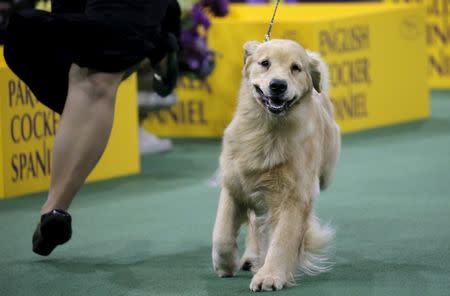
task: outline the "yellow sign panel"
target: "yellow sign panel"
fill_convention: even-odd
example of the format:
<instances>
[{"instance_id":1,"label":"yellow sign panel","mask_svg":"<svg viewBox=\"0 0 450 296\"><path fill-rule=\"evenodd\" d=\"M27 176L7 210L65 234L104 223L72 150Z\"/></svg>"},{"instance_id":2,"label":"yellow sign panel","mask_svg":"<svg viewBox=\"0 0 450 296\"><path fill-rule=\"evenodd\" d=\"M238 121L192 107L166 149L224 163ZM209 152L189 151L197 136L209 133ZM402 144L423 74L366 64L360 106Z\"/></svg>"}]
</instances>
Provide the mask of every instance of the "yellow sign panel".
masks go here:
<instances>
[{"instance_id":1,"label":"yellow sign panel","mask_svg":"<svg viewBox=\"0 0 450 296\"><path fill-rule=\"evenodd\" d=\"M336 108L336 118L343 132L351 132L429 117L429 104L427 82L427 70L425 32L425 10L419 5L359 4L347 4L305 5L280 5L271 38L286 38L298 41L306 48L320 52L329 66L332 84L331 97ZM273 9L273 5L232 5L228 18L214 20L209 36L209 43L217 55L216 69L206 81L194 81L186 78L180 79L178 91L179 102L169 110L164 110L150 115L145 124L148 129L162 136L196 136L209 137L220 136L231 119L235 109L243 62L243 44L249 40L263 40Z\"/></svg>"},{"instance_id":2,"label":"yellow sign panel","mask_svg":"<svg viewBox=\"0 0 450 296\"><path fill-rule=\"evenodd\" d=\"M59 116L38 102L26 85L21 81L6 67L1 67L0 72L0 197L10 197L38 191L47 190L49 186L51 169L51 158L54 136L59 124ZM89 177L88 181L99 180L136 173L140 171L140 163L138 149L137 126L137 108L136 77L134 75L120 86L116 106L116 115L110 140L103 156L94 171Z\"/></svg>"},{"instance_id":3,"label":"yellow sign panel","mask_svg":"<svg viewBox=\"0 0 450 296\"><path fill-rule=\"evenodd\" d=\"M4 182L5 174L4 158L3 151L1 151L0 154L0 197L6 196L5 195L5 189ZM5 142L3 128L0 128L0 147L1 147L5 146L2 144ZM3 116L0 109L0 123ZM4 98L0 97L0 101L1 100Z\"/></svg>"},{"instance_id":4,"label":"yellow sign panel","mask_svg":"<svg viewBox=\"0 0 450 296\"><path fill-rule=\"evenodd\" d=\"M450 88L450 2L447 0L387 0L388 2L399 3L421 3L425 5L427 14L426 19L426 30L428 50L428 60L429 86L432 88L444 89L445 88Z\"/></svg>"}]
</instances>

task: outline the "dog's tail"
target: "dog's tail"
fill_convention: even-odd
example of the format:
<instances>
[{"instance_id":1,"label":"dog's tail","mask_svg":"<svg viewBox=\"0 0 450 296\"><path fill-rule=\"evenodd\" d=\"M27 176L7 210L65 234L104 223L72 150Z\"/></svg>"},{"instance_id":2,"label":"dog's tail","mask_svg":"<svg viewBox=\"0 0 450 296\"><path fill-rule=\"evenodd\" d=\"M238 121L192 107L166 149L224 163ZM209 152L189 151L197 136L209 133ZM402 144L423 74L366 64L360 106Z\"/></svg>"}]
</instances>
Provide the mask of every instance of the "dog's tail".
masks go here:
<instances>
[{"instance_id":1,"label":"dog's tail","mask_svg":"<svg viewBox=\"0 0 450 296\"><path fill-rule=\"evenodd\" d=\"M329 225L320 225L318 218L314 216L309 223L309 227L306 232L300 252L300 272L309 275L316 275L320 273L329 271L331 269L332 265L327 256L330 248L330 244L335 235L335 230Z\"/></svg>"},{"instance_id":2,"label":"dog's tail","mask_svg":"<svg viewBox=\"0 0 450 296\"><path fill-rule=\"evenodd\" d=\"M317 68L320 73L320 86L321 92L328 94L329 91L331 86L330 82L330 78L329 71L328 67L322 58L320 54L320 53L307 50L307 53L310 58L317 64Z\"/></svg>"}]
</instances>

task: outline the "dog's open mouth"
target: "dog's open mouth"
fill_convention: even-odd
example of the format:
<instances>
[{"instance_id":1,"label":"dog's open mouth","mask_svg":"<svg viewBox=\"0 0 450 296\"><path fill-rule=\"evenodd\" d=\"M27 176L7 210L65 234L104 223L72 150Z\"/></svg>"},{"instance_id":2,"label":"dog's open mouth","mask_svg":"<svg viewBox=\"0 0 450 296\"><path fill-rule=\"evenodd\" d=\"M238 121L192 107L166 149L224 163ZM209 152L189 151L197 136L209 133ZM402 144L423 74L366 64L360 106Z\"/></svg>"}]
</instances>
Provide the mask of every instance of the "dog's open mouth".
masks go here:
<instances>
[{"instance_id":1,"label":"dog's open mouth","mask_svg":"<svg viewBox=\"0 0 450 296\"><path fill-rule=\"evenodd\" d=\"M279 114L289 109L293 104L295 100L295 97L290 100L287 101L279 97L269 96L265 95L264 93L259 86L255 85L254 84L255 89L259 96L259 99L264 106L265 106L268 111L274 114Z\"/></svg>"}]
</instances>

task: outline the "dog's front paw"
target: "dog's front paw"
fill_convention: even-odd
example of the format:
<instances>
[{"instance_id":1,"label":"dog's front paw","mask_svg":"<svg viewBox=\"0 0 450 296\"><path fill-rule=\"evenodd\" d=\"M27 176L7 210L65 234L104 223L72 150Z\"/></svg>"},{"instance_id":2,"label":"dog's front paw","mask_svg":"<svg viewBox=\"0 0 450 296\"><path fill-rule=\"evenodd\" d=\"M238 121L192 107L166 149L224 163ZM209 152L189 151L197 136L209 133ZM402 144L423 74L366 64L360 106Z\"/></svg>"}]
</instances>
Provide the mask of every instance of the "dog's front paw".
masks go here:
<instances>
[{"instance_id":1,"label":"dog's front paw","mask_svg":"<svg viewBox=\"0 0 450 296\"><path fill-rule=\"evenodd\" d=\"M265 272L262 268L258 273L255 274L251 282L250 286L250 290L254 292L269 291L275 291L280 290L287 284L286 278L277 274L269 272Z\"/></svg>"},{"instance_id":2,"label":"dog's front paw","mask_svg":"<svg viewBox=\"0 0 450 296\"><path fill-rule=\"evenodd\" d=\"M235 275L239 268L239 259L238 252L236 244L231 246L220 244L214 244L213 246L212 257L214 270L219 277L231 277Z\"/></svg>"}]
</instances>

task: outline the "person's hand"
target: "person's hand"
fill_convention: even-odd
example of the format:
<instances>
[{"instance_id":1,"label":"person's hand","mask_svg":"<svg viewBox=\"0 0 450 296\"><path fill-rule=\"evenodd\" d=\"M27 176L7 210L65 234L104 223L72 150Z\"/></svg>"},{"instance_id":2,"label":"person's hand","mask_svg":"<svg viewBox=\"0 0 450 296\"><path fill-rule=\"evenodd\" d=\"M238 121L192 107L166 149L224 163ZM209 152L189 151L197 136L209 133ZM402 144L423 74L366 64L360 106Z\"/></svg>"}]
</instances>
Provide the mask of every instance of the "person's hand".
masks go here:
<instances>
[{"instance_id":1,"label":"person's hand","mask_svg":"<svg viewBox=\"0 0 450 296\"><path fill-rule=\"evenodd\" d=\"M161 55L152 61L154 71L153 78L153 90L163 98L173 92L177 82L179 70L178 69L178 54L180 50L181 16L181 10L177 0L169 0L167 11L161 23L162 35L162 40L159 45Z\"/></svg>"},{"instance_id":2,"label":"person's hand","mask_svg":"<svg viewBox=\"0 0 450 296\"><path fill-rule=\"evenodd\" d=\"M178 58L177 60L178 52L178 43L176 39L173 34L169 33L167 36L165 47L166 47L167 55L158 63L153 66L154 70L153 79L153 89L156 93L162 97L166 97L167 95L171 94L176 86L177 81L178 77Z\"/></svg>"}]
</instances>

